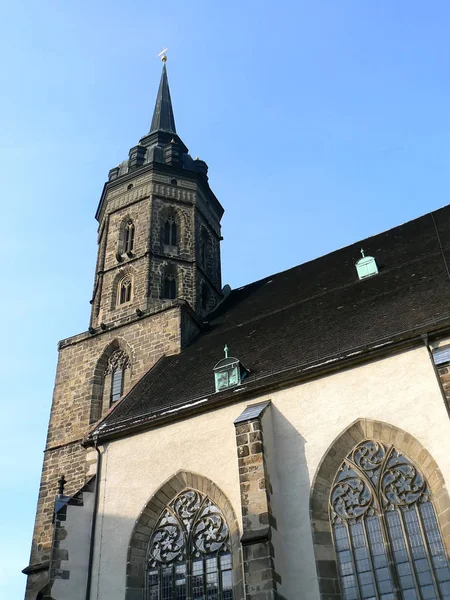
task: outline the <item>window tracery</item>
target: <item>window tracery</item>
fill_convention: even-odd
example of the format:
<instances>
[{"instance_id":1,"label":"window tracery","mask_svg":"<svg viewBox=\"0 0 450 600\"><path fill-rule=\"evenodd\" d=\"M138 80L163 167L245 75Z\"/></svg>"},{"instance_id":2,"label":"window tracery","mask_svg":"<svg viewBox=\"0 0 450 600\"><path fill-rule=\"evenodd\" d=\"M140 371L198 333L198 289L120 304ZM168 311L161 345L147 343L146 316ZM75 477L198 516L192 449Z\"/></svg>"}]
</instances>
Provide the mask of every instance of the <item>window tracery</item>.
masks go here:
<instances>
[{"instance_id":1,"label":"window tracery","mask_svg":"<svg viewBox=\"0 0 450 600\"><path fill-rule=\"evenodd\" d=\"M120 305L127 303L131 301L132 293L132 277L128 275L123 278L119 282L117 298L117 303Z\"/></svg>"},{"instance_id":2,"label":"window tracery","mask_svg":"<svg viewBox=\"0 0 450 600\"><path fill-rule=\"evenodd\" d=\"M110 402L111 404L119 400L123 393L124 387L124 378L125 370L130 367L129 356L122 350L116 350L110 357L105 372L105 377L111 374Z\"/></svg>"},{"instance_id":3,"label":"window tracery","mask_svg":"<svg viewBox=\"0 0 450 600\"><path fill-rule=\"evenodd\" d=\"M343 600L361 600L372 599L393 600L400 597L405 600L450 598L450 571L428 484L416 466L396 448L373 440L366 440L351 451L341 465L336 476L331 490L329 508L342 592Z\"/></svg>"},{"instance_id":4,"label":"window tracery","mask_svg":"<svg viewBox=\"0 0 450 600\"><path fill-rule=\"evenodd\" d=\"M232 600L232 566L228 526L220 510L209 498L198 491L190 489L182 492L171 501L163 511L150 540L148 570L148 600L192 600L196 599L221 600Z\"/></svg>"}]
</instances>

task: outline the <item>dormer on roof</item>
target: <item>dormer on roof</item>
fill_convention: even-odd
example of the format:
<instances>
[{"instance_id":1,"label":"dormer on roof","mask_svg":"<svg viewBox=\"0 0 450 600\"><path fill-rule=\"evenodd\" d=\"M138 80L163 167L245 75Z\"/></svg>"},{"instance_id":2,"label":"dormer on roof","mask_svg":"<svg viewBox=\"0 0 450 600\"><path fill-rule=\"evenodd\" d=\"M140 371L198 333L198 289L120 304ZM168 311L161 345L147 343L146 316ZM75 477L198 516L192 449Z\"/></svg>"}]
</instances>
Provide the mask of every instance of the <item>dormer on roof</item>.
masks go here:
<instances>
[{"instance_id":1,"label":"dormer on roof","mask_svg":"<svg viewBox=\"0 0 450 600\"><path fill-rule=\"evenodd\" d=\"M248 371L240 362L237 358L231 357L228 356L228 347L226 344L224 348L225 357L216 364L214 368L215 382L216 392L217 392L239 385L248 373Z\"/></svg>"},{"instance_id":2,"label":"dormer on roof","mask_svg":"<svg viewBox=\"0 0 450 600\"><path fill-rule=\"evenodd\" d=\"M363 249L361 249L362 258L357 261L356 264L357 273L360 280L378 274L378 269L376 261L374 257L370 256L366 256Z\"/></svg>"}]
</instances>

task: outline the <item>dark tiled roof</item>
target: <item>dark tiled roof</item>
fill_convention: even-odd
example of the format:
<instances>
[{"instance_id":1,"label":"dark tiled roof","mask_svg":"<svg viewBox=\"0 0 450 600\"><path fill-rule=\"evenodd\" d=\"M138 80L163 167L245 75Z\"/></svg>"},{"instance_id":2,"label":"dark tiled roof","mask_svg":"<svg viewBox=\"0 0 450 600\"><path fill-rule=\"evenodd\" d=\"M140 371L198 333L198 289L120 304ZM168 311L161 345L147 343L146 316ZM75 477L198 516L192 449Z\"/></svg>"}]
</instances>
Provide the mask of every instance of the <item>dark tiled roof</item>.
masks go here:
<instances>
[{"instance_id":1,"label":"dark tiled roof","mask_svg":"<svg viewBox=\"0 0 450 600\"><path fill-rule=\"evenodd\" d=\"M162 412L176 411L178 407L209 397L208 404L221 396L215 393L213 367L222 357L225 343L229 346L231 355L240 359L250 373L245 382L246 387L257 381L296 367L310 368L385 342L411 337L413 330L429 331L450 324L450 278L446 263L450 258L450 206L296 267L232 291L211 316L207 329L179 355L162 358L138 383L105 419L99 428L104 433ZM361 257L360 248L377 259L379 274L361 281L357 277L355 262Z\"/></svg>"}]
</instances>

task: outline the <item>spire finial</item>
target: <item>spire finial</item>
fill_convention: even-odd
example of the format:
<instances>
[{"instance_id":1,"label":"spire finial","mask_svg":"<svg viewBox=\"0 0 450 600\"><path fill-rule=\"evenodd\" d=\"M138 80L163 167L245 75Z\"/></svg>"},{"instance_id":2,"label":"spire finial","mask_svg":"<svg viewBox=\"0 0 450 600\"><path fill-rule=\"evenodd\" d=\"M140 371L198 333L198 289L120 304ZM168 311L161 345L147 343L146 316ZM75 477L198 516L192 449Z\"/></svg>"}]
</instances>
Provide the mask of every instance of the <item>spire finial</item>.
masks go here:
<instances>
[{"instance_id":1,"label":"spire finial","mask_svg":"<svg viewBox=\"0 0 450 600\"><path fill-rule=\"evenodd\" d=\"M362 250L362 247L360 251L363 258L365 257L365 253L363 249Z\"/></svg>"},{"instance_id":2,"label":"spire finial","mask_svg":"<svg viewBox=\"0 0 450 600\"><path fill-rule=\"evenodd\" d=\"M225 358L228 358L228 355L229 349L226 343L224 347Z\"/></svg>"},{"instance_id":3,"label":"spire finial","mask_svg":"<svg viewBox=\"0 0 450 600\"><path fill-rule=\"evenodd\" d=\"M166 53L168 49L166 46L161 52L157 54L157 57L160 57L162 62L165 63L167 62L167 57Z\"/></svg>"}]
</instances>

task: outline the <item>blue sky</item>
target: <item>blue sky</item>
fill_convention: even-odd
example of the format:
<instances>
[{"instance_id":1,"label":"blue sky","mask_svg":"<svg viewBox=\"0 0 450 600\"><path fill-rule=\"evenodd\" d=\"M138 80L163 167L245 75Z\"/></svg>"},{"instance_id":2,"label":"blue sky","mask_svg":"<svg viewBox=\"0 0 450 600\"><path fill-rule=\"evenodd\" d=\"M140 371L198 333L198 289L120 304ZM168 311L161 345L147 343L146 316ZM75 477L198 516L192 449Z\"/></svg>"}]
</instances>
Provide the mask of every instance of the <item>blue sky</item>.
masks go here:
<instances>
[{"instance_id":1,"label":"blue sky","mask_svg":"<svg viewBox=\"0 0 450 600\"><path fill-rule=\"evenodd\" d=\"M235 287L292 266L411 219L448 203L449 186L450 96L450 3L442 1L318 1L169 1L3 0L0 4L0 50L3 58L0 103L0 149L4 283L0 299L4 341L1 351L2 409L0 522L0 597L21 598L26 578L19 571L27 565L57 357L57 340L87 330L96 254L96 223L93 216L109 169L128 156L128 150L148 131L161 69L157 54L165 44L169 47L168 71L178 131L192 154L208 161L211 186L226 209L223 221L223 282Z\"/></svg>"}]
</instances>

